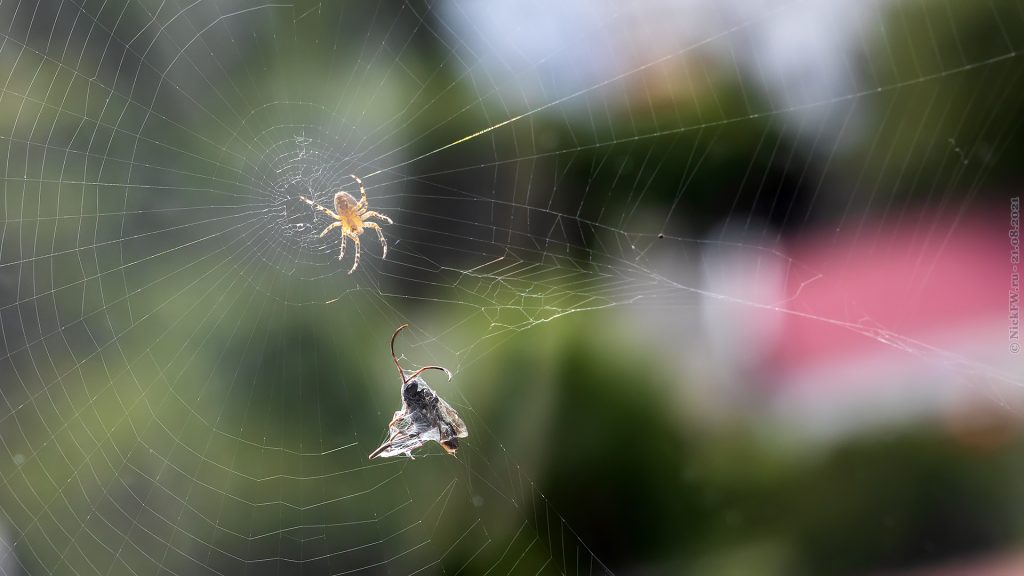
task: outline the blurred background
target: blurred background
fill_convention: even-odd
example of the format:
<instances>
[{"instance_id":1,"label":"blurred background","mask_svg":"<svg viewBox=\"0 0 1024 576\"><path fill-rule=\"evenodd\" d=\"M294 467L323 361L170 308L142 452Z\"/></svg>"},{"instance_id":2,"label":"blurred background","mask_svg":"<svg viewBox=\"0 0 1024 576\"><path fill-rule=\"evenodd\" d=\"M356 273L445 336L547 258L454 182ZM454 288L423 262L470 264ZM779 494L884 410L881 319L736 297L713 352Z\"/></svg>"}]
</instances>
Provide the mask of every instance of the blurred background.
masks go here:
<instances>
[{"instance_id":1,"label":"blurred background","mask_svg":"<svg viewBox=\"0 0 1024 576\"><path fill-rule=\"evenodd\" d=\"M289 2L258 4L236 0L0 1L0 152L4 157L0 274L0 574L788 574L987 575L1024 573L1024 365L1019 354L1018 220L1024 150L1024 4L1014 0L762 0ZM406 321L395 350L405 369L440 363L455 373L451 383L428 372L428 382L462 415L470 432L453 458L431 443L411 459L367 460L401 401L387 339ZM330 206L336 190L359 194L352 174L365 181L369 205L390 217L387 258L372 231L363 235L359 268L337 258L340 239L299 196Z\"/></svg>"}]
</instances>

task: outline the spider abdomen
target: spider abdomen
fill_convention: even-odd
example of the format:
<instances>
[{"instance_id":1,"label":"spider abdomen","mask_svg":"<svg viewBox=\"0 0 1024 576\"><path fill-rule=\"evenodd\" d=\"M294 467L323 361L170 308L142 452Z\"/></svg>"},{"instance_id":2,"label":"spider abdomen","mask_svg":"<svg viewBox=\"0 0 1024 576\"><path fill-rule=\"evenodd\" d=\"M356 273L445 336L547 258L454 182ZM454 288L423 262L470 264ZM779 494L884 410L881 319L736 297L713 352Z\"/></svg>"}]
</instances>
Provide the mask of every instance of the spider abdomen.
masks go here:
<instances>
[{"instance_id":1,"label":"spider abdomen","mask_svg":"<svg viewBox=\"0 0 1024 576\"><path fill-rule=\"evenodd\" d=\"M347 231L351 231L358 235L362 233L363 229L363 222L359 211L358 202L349 194L345 192L337 192L334 197L335 210L340 220Z\"/></svg>"}]
</instances>

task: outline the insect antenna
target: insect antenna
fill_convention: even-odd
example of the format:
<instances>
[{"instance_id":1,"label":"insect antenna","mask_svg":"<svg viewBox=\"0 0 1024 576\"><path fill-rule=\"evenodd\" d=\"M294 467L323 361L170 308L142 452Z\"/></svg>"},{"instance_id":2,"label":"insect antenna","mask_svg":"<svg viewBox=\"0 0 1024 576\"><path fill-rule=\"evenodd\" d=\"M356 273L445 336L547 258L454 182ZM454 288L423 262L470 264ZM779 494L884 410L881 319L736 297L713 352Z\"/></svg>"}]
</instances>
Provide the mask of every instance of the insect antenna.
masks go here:
<instances>
[{"instance_id":1,"label":"insect antenna","mask_svg":"<svg viewBox=\"0 0 1024 576\"><path fill-rule=\"evenodd\" d=\"M398 368L400 376L403 382L403 387L406 382L404 371L401 366L398 360L394 350L394 343L397 336L403 329L408 327L408 324L403 324L397 328L392 337L390 345L391 349L391 354L397 368Z\"/></svg>"},{"instance_id":2,"label":"insect antenna","mask_svg":"<svg viewBox=\"0 0 1024 576\"><path fill-rule=\"evenodd\" d=\"M408 327L410 324L403 324L397 328L391 339L390 348L391 346L391 354L394 362L399 371L400 376L404 385L425 371L433 369L439 370L445 372L450 382L453 377L449 370L443 367L434 365L422 367L406 378L405 371L401 366L394 351L394 345L396 337L403 329Z\"/></svg>"},{"instance_id":3,"label":"insect antenna","mask_svg":"<svg viewBox=\"0 0 1024 576\"><path fill-rule=\"evenodd\" d=\"M443 371L447 376L450 382L452 378L451 372L447 369L440 366L432 365L430 366L426 366L421 368L416 371L405 380L406 382L413 379L420 374L425 371L432 369Z\"/></svg>"}]
</instances>

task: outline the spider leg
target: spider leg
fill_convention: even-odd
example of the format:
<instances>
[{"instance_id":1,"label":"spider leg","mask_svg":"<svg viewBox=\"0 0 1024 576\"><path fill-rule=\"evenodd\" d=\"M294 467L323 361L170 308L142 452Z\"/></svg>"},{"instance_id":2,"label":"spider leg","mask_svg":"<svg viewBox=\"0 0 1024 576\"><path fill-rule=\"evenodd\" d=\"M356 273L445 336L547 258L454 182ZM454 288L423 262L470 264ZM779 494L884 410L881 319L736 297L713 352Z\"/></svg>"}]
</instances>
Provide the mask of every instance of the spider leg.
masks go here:
<instances>
[{"instance_id":1,"label":"spider leg","mask_svg":"<svg viewBox=\"0 0 1024 576\"><path fill-rule=\"evenodd\" d=\"M367 219L373 217L377 218L384 222L388 224L393 224L393 221L388 217L375 211L366 211L361 214L361 218L365 221Z\"/></svg>"},{"instance_id":2,"label":"spider leg","mask_svg":"<svg viewBox=\"0 0 1024 576\"><path fill-rule=\"evenodd\" d=\"M385 238L379 225L373 222L364 222L363 225L364 227L374 229L377 233L383 249L382 258L386 258L387 250L387 243Z\"/></svg>"},{"instance_id":3,"label":"spider leg","mask_svg":"<svg viewBox=\"0 0 1024 576\"><path fill-rule=\"evenodd\" d=\"M303 196L299 196L300 199L311 206L315 209L319 210L327 214L336 220L340 219L338 215L334 212L314 202L310 199Z\"/></svg>"},{"instance_id":4,"label":"spider leg","mask_svg":"<svg viewBox=\"0 0 1024 576\"><path fill-rule=\"evenodd\" d=\"M342 233L347 237L351 238L355 246L354 261L352 268L347 272L350 274L354 272L357 268L359 263L361 249L359 237L353 233L349 232L350 233Z\"/></svg>"},{"instance_id":5,"label":"spider leg","mask_svg":"<svg viewBox=\"0 0 1024 576\"><path fill-rule=\"evenodd\" d=\"M353 174L350 174L350 177L354 179L359 186L360 194L361 198L357 204L356 209L357 211L361 211L366 209L368 205L368 202L365 191L365 188L361 179L357 176Z\"/></svg>"},{"instance_id":6,"label":"spider leg","mask_svg":"<svg viewBox=\"0 0 1024 576\"><path fill-rule=\"evenodd\" d=\"M341 240L341 244L340 251L338 259L339 261L344 258L347 240L346 241L347 235L343 232Z\"/></svg>"},{"instance_id":7,"label":"spider leg","mask_svg":"<svg viewBox=\"0 0 1024 576\"><path fill-rule=\"evenodd\" d=\"M338 222L331 223L328 227L323 230L323 231L320 235L321 238L326 235L329 231L337 227L338 227L342 226L342 222L338 221Z\"/></svg>"}]
</instances>

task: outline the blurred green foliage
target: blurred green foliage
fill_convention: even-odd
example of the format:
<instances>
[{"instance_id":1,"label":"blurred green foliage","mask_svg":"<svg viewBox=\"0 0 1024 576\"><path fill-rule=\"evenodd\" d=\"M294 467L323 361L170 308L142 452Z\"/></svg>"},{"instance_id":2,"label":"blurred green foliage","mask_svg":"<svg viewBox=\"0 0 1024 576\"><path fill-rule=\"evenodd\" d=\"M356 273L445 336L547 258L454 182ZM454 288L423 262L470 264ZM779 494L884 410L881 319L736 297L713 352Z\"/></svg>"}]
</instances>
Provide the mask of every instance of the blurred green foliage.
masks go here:
<instances>
[{"instance_id":1,"label":"blurred green foliage","mask_svg":"<svg viewBox=\"0 0 1024 576\"><path fill-rule=\"evenodd\" d=\"M320 306L291 306L292 302L327 298L245 275L256 258L235 247L267 240L241 236L213 246L195 239L233 222L216 209L196 228L175 229L163 194L176 194L173 209L229 203L247 191L237 181L211 194L188 186L195 174L260 163L245 150L277 110L256 110L247 98L267 93L305 122L294 94L367 112L386 136L401 127L413 136L401 141L380 137L383 149L420 157L509 114L480 104L420 15L430 12L418 1L367 13L352 2L316 6L317 17L274 19L262 33L293 32L289 51L256 42L225 75L237 94L203 85L221 122L182 127L142 112L112 93L82 101L6 96L0 103L2 133L31 138L18 113L60 125L53 106L81 108L98 139L111 142L102 170L85 158L43 165L38 190L11 191L10 198L60 198L62 204L5 200L5 262L25 258L37 237L50 239L54 261L12 279L12 299L50 286L56 334L26 334L27 344L9 352L5 386L29 391L4 429L7 451L20 456L0 463L0 502L21 543L18 556L31 571L127 573L151 564L189 574L191 553L226 573L246 558L253 569L339 571L353 566L411 573L431 557L446 573L537 572L553 557L592 554L616 573L859 574L914 566L1020 546L1024 533L1024 441L1015 421L997 444L978 447L933 424L916 424L850 438L820 451L793 449L756 415L711 427L700 425L700 409L665 392L690 385L662 358L619 331L616 311L578 313L507 336L479 358L428 358L422 348L407 351L418 363L458 361L457 381L435 386L463 415L472 432L455 460L432 451L412 462L366 463L399 402L398 379L386 347L394 313L376 297L401 279L386 278ZM851 206L868 212L872 204L939 207L962 195L995 201L1005 186L1020 186L1024 76L1013 45L1024 33L1018 5L997 2L995 16L973 3L912 3L888 16L892 24L864 65L880 93L849 95L869 113L868 139L821 165L766 101L725 80L693 92L693 100L656 103L650 113L624 109L603 125L547 113L416 165L406 191L412 214L427 212L435 187L477 191L503 186L495 160L572 149L569 166L528 165L532 190L553 191L551 210L599 222L597 211L625 211L643 192L649 212L663 215L680 199L665 230L704 233L726 216L753 213L788 233L842 218ZM100 187L68 187L69 164L82 169L82 182L127 180L129 158L166 154L168 148L189 150L189 162L150 180L141 161L133 178L162 185L152 194L103 194ZM400 62L409 79L381 73L364 53L393 22L415 46ZM401 315L430 320L446 313L452 294L428 285L402 301ZM824 178L863 185L851 198L810 213ZM27 73L58 74L52 62L28 52L7 84L34 87ZM138 129L146 117L159 144L115 134L111 116ZM462 325L443 336L466 351L482 331ZM353 127L318 108L308 114L342 134ZM341 46L327 51L314 40L336 35ZM31 327L33 317L0 317L0 321ZM429 556L401 554L439 542ZM301 568L279 560L305 558ZM125 16L145 21L144 9Z\"/></svg>"}]
</instances>

